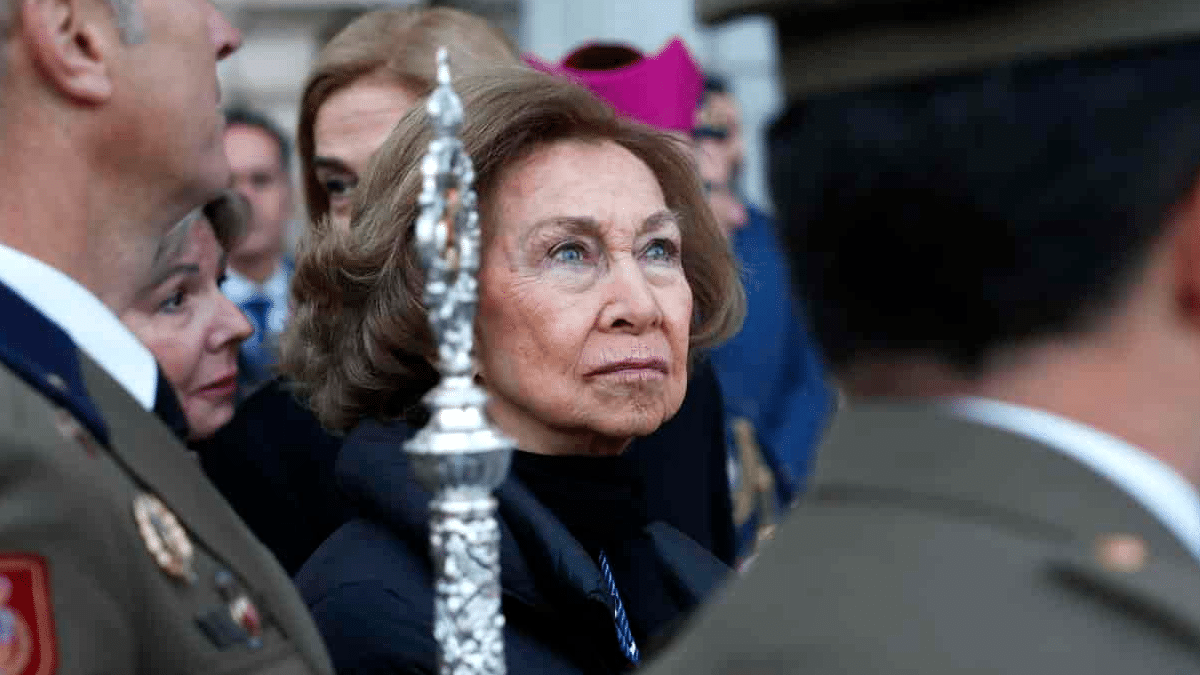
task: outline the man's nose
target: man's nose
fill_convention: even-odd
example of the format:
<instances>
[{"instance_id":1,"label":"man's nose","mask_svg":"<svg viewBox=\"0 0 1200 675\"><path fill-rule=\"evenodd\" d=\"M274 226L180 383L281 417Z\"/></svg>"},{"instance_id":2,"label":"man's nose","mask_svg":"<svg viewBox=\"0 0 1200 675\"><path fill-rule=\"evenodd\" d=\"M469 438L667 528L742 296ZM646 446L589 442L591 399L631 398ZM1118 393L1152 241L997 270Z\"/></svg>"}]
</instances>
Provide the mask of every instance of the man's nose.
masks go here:
<instances>
[{"instance_id":1,"label":"man's nose","mask_svg":"<svg viewBox=\"0 0 1200 675\"><path fill-rule=\"evenodd\" d=\"M240 31L232 25L221 11L210 3L209 28L210 38L216 50L216 57L218 61L225 59L239 49L243 42L243 37Z\"/></svg>"}]
</instances>

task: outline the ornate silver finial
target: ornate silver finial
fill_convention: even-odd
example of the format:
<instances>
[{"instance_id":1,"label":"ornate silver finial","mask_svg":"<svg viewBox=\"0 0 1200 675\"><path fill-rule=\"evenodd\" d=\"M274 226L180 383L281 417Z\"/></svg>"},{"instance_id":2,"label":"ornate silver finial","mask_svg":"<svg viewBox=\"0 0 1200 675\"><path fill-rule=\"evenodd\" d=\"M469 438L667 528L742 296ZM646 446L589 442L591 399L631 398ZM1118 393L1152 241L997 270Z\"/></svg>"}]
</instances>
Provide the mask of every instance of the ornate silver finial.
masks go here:
<instances>
[{"instance_id":1,"label":"ornate silver finial","mask_svg":"<svg viewBox=\"0 0 1200 675\"><path fill-rule=\"evenodd\" d=\"M438 50L438 85L425 104L434 134L422 163L423 186L419 201L421 211L416 224L416 245L426 276L424 300L437 347L440 382L423 399L431 411L430 422L404 445L415 474L431 493L431 548L436 574L434 630L439 647L439 667L442 675L503 675L505 671L499 568L500 529L494 515L496 503L490 494L508 473L513 443L492 426L485 413L486 394L472 379L475 316L478 303L477 275L480 262L480 237L472 163L457 135L463 122L463 104L450 86L449 61L445 47Z\"/></svg>"}]
</instances>

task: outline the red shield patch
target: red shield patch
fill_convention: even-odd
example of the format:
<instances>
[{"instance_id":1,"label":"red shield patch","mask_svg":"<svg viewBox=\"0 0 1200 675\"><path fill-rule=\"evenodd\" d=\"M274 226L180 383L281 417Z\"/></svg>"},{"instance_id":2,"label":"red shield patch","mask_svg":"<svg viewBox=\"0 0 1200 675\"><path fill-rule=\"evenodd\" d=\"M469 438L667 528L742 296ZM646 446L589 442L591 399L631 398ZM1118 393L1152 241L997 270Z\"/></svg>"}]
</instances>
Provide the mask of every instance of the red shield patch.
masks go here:
<instances>
[{"instance_id":1,"label":"red shield patch","mask_svg":"<svg viewBox=\"0 0 1200 675\"><path fill-rule=\"evenodd\" d=\"M48 576L45 559L38 555L0 553L0 673L7 675L47 675L56 669L57 653Z\"/></svg>"}]
</instances>

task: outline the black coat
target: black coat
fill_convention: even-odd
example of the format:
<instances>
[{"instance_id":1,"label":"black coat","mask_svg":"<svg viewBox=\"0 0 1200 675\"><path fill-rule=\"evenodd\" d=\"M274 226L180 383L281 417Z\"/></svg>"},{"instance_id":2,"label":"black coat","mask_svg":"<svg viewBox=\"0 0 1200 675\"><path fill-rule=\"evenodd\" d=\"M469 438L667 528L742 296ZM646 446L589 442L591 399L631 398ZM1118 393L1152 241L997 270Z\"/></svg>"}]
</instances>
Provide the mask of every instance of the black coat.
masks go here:
<instances>
[{"instance_id":1,"label":"black coat","mask_svg":"<svg viewBox=\"0 0 1200 675\"><path fill-rule=\"evenodd\" d=\"M432 633L433 581L428 549L428 493L416 483L396 442L397 429L369 423L346 441L337 463L337 474L345 492L361 514L334 533L302 568L296 582L320 629L339 673L436 672L436 646ZM510 475L496 492L501 530L502 603L505 614L505 650L510 673L616 673L627 665L617 643L610 601L596 563L553 514L545 508L515 475ZM658 521L645 530L667 579L677 616L697 605L726 575L728 568L696 543L672 527Z\"/></svg>"},{"instance_id":2,"label":"black coat","mask_svg":"<svg viewBox=\"0 0 1200 675\"><path fill-rule=\"evenodd\" d=\"M334 479L334 465L343 440L324 431L313 414L294 397L282 379L265 384L240 404L233 420L211 439L193 444L207 475L259 539L274 553L289 574L294 574L318 546L352 515ZM635 440L628 451L641 467L650 517L676 527L727 564L734 563L735 547L724 440L723 409L720 390L712 367L703 360L696 365L681 410L653 435ZM358 443L371 443L399 452L408 432L404 425L369 423L351 433Z\"/></svg>"},{"instance_id":3,"label":"black coat","mask_svg":"<svg viewBox=\"0 0 1200 675\"><path fill-rule=\"evenodd\" d=\"M311 411L295 398L284 381L276 379L264 385L240 404L233 420L210 439L193 443L206 474L250 529L275 556L291 576L323 541L350 517L350 511L341 496L334 479L334 463L343 439L331 435L322 428Z\"/></svg>"}]
</instances>

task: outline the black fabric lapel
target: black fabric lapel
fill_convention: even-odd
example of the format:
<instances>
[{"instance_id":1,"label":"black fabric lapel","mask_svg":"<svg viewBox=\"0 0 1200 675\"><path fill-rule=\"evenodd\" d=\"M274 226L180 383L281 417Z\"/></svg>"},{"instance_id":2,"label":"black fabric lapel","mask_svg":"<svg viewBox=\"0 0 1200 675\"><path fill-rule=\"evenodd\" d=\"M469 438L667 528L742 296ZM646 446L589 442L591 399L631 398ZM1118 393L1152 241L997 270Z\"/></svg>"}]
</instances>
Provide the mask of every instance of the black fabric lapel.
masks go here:
<instances>
[{"instance_id":1,"label":"black fabric lapel","mask_svg":"<svg viewBox=\"0 0 1200 675\"><path fill-rule=\"evenodd\" d=\"M163 375L160 367L158 371L155 402L153 412L181 441L186 442L189 434L189 429L186 417L173 388Z\"/></svg>"}]
</instances>

